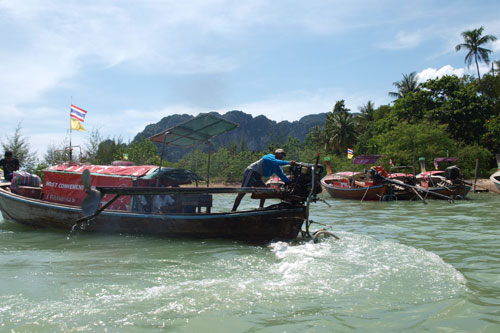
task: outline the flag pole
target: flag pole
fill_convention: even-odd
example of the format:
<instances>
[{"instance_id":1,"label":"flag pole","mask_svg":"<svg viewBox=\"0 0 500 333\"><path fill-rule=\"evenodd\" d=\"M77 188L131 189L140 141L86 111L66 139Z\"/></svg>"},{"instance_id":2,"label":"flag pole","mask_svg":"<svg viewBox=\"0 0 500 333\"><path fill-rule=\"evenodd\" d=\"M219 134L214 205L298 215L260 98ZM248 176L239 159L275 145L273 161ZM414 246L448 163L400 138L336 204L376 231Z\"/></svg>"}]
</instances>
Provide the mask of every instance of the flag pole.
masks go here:
<instances>
[{"instance_id":1,"label":"flag pole","mask_svg":"<svg viewBox=\"0 0 500 333\"><path fill-rule=\"evenodd\" d=\"M71 117L71 113L70 116L70 132L69 149L69 163L73 162L72 161L72 134ZM70 105L70 109L71 111L72 99L72 95L71 97Z\"/></svg>"}]
</instances>

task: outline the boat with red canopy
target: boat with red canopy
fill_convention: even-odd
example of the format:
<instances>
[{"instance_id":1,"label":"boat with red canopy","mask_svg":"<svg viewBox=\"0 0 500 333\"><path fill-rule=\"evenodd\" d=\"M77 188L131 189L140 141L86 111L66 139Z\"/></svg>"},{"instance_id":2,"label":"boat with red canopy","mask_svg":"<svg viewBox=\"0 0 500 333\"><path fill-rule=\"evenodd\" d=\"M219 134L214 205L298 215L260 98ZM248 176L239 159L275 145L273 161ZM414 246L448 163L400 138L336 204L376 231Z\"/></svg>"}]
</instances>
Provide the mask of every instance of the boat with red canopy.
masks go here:
<instances>
[{"instance_id":1,"label":"boat with red canopy","mask_svg":"<svg viewBox=\"0 0 500 333\"><path fill-rule=\"evenodd\" d=\"M382 200L388 192L388 185L373 179L370 173L350 171L351 172L341 172L333 173L331 167L329 159L326 159L327 175L321 179L321 183L323 187L332 198L359 200L361 201L368 200ZM374 165L378 159L382 158L382 155L361 155L353 158L352 165ZM381 168L379 171L384 172Z\"/></svg>"},{"instance_id":2,"label":"boat with red canopy","mask_svg":"<svg viewBox=\"0 0 500 333\"><path fill-rule=\"evenodd\" d=\"M389 195L396 200L425 200L426 198L443 199L450 201L457 199L464 199L472 187L467 185L459 168L455 165L449 166L444 170L438 170L439 164L445 162L450 164L455 163L458 159L451 157L439 157L434 160L435 170L426 171L425 158L421 157L419 160L421 169L421 173L414 176L414 172L391 172L387 177L379 174L373 174L374 178L382 182L389 184ZM402 166L393 169L408 169L412 167Z\"/></svg>"},{"instance_id":3,"label":"boat with red canopy","mask_svg":"<svg viewBox=\"0 0 500 333\"><path fill-rule=\"evenodd\" d=\"M44 227L68 230L78 229L97 232L139 233L170 237L223 238L251 241L294 240L300 233L309 234L309 204L316 201L321 190L320 181L323 169L316 160L316 164L298 163L290 168L294 179L281 190L266 188L202 188L181 186L201 178L188 170L163 168L155 166L105 166L80 164L58 165L45 170L43 186L39 187L25 186L18 184L13 189L7 182L0 185L0 209L4 217L15 222L36 227ZM162 143L162 158L166 143L184 147L202 143L210 145L210 138L234 128L238 125L210 114L202 114L193 119L153 136L152 141ZM214 197L220 193L253 193L255 198L263 197L276 199L273 203L261 209L256 208L235 212L212 212ZM305 232L301 229L305 223Z\"/></svg>"}]
</instances>

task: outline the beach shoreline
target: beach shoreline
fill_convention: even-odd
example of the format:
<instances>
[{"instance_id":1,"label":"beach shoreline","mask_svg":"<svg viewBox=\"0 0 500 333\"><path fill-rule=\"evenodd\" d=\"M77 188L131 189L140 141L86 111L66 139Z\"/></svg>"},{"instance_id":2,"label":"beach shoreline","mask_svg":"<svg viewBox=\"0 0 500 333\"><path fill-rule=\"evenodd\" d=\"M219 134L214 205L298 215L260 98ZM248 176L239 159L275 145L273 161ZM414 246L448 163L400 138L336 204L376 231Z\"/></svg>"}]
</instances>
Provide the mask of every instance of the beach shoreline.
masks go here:
<instances>
[{"instance_id":1,"label":"beach shoreline","mask_svg":"<svg viewBox=\"0 0 500 333\"><path fill-rule=\"evenodd\" d=\"M488 178L480 178L482 179L477 179L476 186L476 190L479 191L483 191L488 190L488 192L490 192L500 194L500 192L492 181ZM472 179L466 180L472 184L474 184L474 179ZM470 186L474 187L473 185Z\"/></svg>"}]
</instances>

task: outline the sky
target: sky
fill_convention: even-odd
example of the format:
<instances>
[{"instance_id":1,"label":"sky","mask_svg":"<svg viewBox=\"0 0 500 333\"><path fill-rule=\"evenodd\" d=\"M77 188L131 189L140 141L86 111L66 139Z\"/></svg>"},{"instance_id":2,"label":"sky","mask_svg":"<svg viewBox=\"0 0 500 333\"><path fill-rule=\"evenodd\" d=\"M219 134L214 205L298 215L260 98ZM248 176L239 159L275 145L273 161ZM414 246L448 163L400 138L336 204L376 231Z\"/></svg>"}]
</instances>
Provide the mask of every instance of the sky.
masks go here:
<instances>
[{"instance_id":1,"label":"sky","mask_svg":"<svg viewBox=\"0 0 500 333\"><path fill-rule=\"evenodd\" d=\"M18 126L32 151L42 159L49 146L59 146L69 140L69 105L73 104L88 111L83 125L88 132L71 131L72 144L85 147L92 131L98 131L102 138L118 138L127 143L147 125L173 114L192 114L214 111L223 114L236 109L255 116L262 115L276 121L295 121L306 115L331 111L337 101L343 100L353 113L370 100L376 107L392 102L387 92L396 91L393 83L402 79L402 75L417 72L420 81L448 74L475 74L475 66L468 68L464 62L466 51L455 52L455 46L463 42L462 32L483 26L486 34L492 34L499 39L487 45L492 60L500 60L500 5L498 1L462 1L310 0L306 1L284 0L193 0L187 1L171 0L0 0L0 140L6 144ZM491 68L483 64L480 69L482 74Z\"/></svg>"}]
</instances>

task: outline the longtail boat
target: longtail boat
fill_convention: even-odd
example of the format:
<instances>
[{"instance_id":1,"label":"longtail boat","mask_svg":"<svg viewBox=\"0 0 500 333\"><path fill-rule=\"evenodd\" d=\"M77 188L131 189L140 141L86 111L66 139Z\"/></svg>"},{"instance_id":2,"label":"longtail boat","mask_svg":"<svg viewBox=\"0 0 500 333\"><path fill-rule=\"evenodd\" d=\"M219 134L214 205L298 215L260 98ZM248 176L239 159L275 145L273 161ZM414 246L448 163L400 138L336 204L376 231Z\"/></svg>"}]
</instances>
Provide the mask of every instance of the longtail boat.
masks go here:
<instances>
[{"instance_id":1,"label":"longtail boat","mask_svg":"<svg viewBox=\"0 0 500 333\"><path fill-rule=\"evenodd\" d=\"M438 170L440 163L446 163L450 164L456 162L458 158L450 157L438 157L434 159L433 163L437 170L426 170L424 157L420 159L421 172L415 176L415 184L419 190L420 189L425 190L425 197L437 199L446 199L450 200L457 199L465 199L468 193L471 189L464 180L461 170L455 165L450 165L443 170ZM398 199L404 199L407 197L402 193L398 197Z\"/></svg>"},{"instance_id":2,"label":"longtail boat","mask_svg":"<svg viewBox=\"0 0 500 333\"><path fill-rule=\"evenodd\" d=\"M325 160L327 171L327 175L321 179L321 184L323 187L331 197L341 199L348 199L364 201L367 200L383 200L384 196L388 193L388 185L373 179L369 173L352 171L348 172L341 172L333 173L331 167L329 159ZM353 158L353 165L359 164L361 165L374 164L383 155L361 155Z\"/></svg>"},{"instance_id":3,"label":"longtail boat","mask_svg":"<svg viewBox=\"0 0 500 333\"><path fill-rule=\"evenodd\" d=\"M316 164L298 163L291 167L292 181L279 189L265 188L219 188L181 187L186 183L199 178L192 173L181 169L171 169L149 166L98 166L79 164L55 166L46 170L43 185L39 187L5 183L0 184L0 209L5 218L21 224L37 227L98 232L131 233L148 234L169 237L220 238L250 241L294 240L300 232L309 234L309 204L317 200L317 196L321 191L320 181L323 169L316 159ZM191 120L154 136L153 141L169 142L184 146L208 141L215 135L238 126L209 114L203 114ZM242 193L252 193L253 198L271 198L279 201L260 209L256 208L235 212L212 212L214 196L225 193ZM305 231L301 229L305 223Z\"/></svg>"},{"instance_id":4,"label":"longtail boat","mask_svg":"<svg viewBox=\"0 0 500 333\"><path fill-rule=\"evenodd\" d=\"M459 168L455 165L447 167L445 170L438 170L427 171L425 165L425 158L419 158L420 162L421 172L415 176L413 172L391 172L394 170L403 169L407 170L414 167L403 166L392 168L388 175L384 175L376 172L376 170L370 170L372 174L372 178L380 182L388 184L389 191L386 197L395 200L421 200L425 201L427 198L438 199L444 199L450 201L457 199L464 199L471 188L465 181ZM434 160L434 165L438 168L439 163L446 162L451 163L456 162L457 158L445 157L441 157Z\"/></svg>"},{"instance_id":5,"label":"longtail boat","mask_svg":"<svg viewBox=\"0 0 500 333\"><path fill-rule=\"evenodd\" d=\"M496 154L497 164L498 170L490 176L490 179L499 191L500 191L500 154Z\"/></svg>"}]
</instances>

